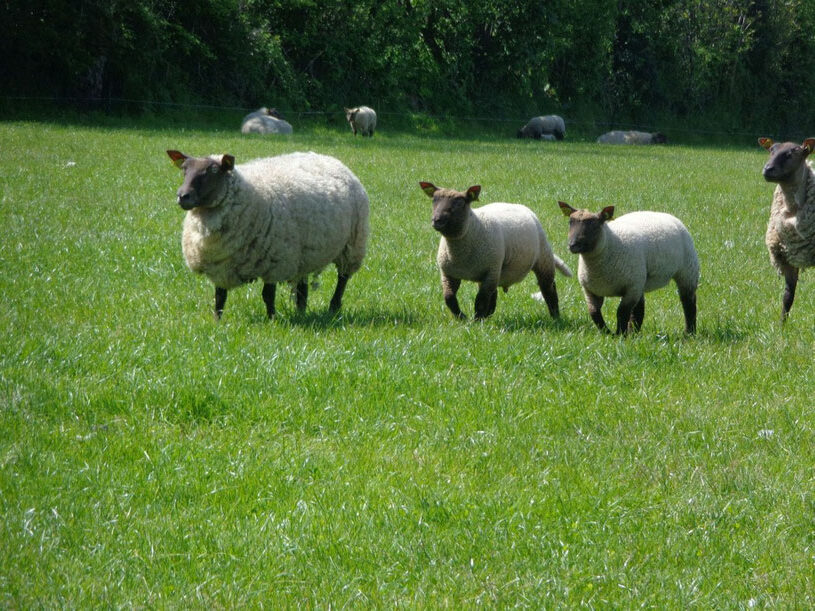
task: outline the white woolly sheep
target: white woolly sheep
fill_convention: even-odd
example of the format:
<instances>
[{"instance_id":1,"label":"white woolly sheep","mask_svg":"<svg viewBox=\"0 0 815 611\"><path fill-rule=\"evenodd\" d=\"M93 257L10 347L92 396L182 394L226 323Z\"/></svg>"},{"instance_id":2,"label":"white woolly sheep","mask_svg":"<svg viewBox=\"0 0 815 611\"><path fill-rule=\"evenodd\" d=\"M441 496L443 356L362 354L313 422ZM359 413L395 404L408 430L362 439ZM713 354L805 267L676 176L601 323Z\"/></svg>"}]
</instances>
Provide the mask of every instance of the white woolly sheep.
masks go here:
<instances>
[{"instance_id":1,"label":"white woolly sheep","mask_svg":"<svg viewBox=\"0 0 815 611\"><path fill-rule=\"evenodd\" d=\"M193 272L205 274L215 286L215 317L221 318L228 290L259 278L264 282L262 296L270 319L275 313L276 282L290 282L294 287L297 309L302 312L306 308L309 274L317 274L331 262L337 266L338 280L329 308L331 312L339 311L347 281L360 267L365 254L369 227L369 201L365 190L355 175L337 159L313 153L296 153L260 159L236 166L232 155L193 158L173 149L167 154L184 173L184 181L177 193L177 202L187 213L183 225L182 248L186 263Z\"/></svg>"},{"instance_id":2,"label":"white woolly sheep","mask_svg":"<svg viewBox=\"0 0 815 611\"><path fill-rule=\"evenodd\" d=\"M366 136L372 137L376 127L377 119L376 112L371 108L367 106L360 106L353 108L345 108L346 119L350 125L353 133L356 137L358 130L364 138Z\"/></svg>"},{"instance_id":3,"label":"white woolly sheep","mask_svg":"<svg viewBox=\"0 0 815 611\"><path fill-rule=\"evenodd\" d=\"M800 269L815 266L815 174L811 163L806 159L815 147L815 138L807 139L800 145L791 142L775 143L770 138L759 138L759 144L770 152L770 158L762 169L765 180L776 183L765 240L772 264L785 279L785 289L782 301L781 322L785 321L793 303Z\"/></svg>"},{"instance_id":4,"label":"white woolly sheep","mask_svg":"<svg viewBox=\"0 0 815 611\"><path fill-rule=\"evenodd\" d=\"M293 133L293 128L280 114L275 108L270 108L263 107L256 111L248 114L242 119L241 133L246 134L256 133L259 134L289 134Z\"/></svg>"},{"instance_id":5,"label":"white woolly sheep","mask_svg":"<svg viewBox=\"0 0 815 611\"><path fill-rule=\"evenodd\" d=\"M473 210L470 203L478 199L481 186L470 186L466 192L438 188L430 182L420 182L420 187L433 201L432 226L442 235L437 255L445 303L455 317L462 319L467 318L460 310L456 295L462 280L474 281L480 284L475 300L475 319L482 319L491 315L496 307L498 286L506 292L511 285L521 281L530 271L534 272L551 316L556 319L559 315L558 297L555 282L555 268L568 277L572 272L561 259L554 255L539 220L531 210L523 205L508 203L493 203Z\"/></svg>"},{"instance_id":6,"label":"white woolly sheep","mask_svg":"<svg viewBox=\"0 0 815 611\"><path fill-rule=\"evenodd\" d=\"M699 263L691 236L680 220L670 214L655 212L631 212L612 221L614 206L606 207L598 214L576 209L563 202L558 202L563 214L569 217L568 243L570 251L579 255L578 278L583 290L591 319L602 332L609 332L600 310L605 297L622 297L617 313L617 335L629 332L629 323L633 331L639 331L644 318L645 308L644 294L664 286L673 278L677 286L684 313L686 333L694 334L696 326L696 291L699 279Z\"/></svg>"},{"instance_id":7,"label":"white woolly sheep","mask_svg":"<svg viewBox=\"0 0 815 611\"><path fill-rule=\"evenodd\" d=\"M553 136L558 140L563 140L565 136L565 123L562 117L555 115L546 115L532 118L528 123L519 130L516 134L517 138L524 138L541 139L550 140L545 136Z\"/></svg>"},{"instance_id":8,"label":"white woolly sheep","mask_svg":"<svg viewBox=\"0 0 815 611\"><path fill-rule=\"evenodd\" d=\"M636 144L640 145L655 144L663 144L667 143L667 137L663 134L659 132L625 131L614 130L601 135L597 139L597 143L614 144Z\"/></svg>"}]
</instances>

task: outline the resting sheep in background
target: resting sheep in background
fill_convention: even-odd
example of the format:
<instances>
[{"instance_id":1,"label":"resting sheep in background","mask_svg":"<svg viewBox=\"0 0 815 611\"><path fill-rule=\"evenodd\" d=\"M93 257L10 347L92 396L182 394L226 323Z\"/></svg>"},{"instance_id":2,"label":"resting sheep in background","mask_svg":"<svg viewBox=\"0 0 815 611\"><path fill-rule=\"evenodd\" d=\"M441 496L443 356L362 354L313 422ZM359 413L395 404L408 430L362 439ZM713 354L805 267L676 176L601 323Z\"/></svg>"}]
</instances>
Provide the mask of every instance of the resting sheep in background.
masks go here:
<instances>
[{"instance_id":1,"label":"resting sheep in background","mask_svg":"<svg viewBox=\"0 0 815 611\"><path fill-rule=\"evenodd\" d=\"M358 130L364 138L366 136L372 137L376 127L377 119L376 112L371 108L367 106L360 106L353 108L345 108L346 119L350 125L353 133L356 137Z\"/></svg>"},{"instance_id":2,"label":"resting sheep in background","mask_svg":"<svg viewBox=\"0 0 815 611\"><path fill-rule=\"evenodd\" d=\"M437 255L445 303L455 317L462 319L466 318L460 309L456 295L462 280L474 281L480 284L475 301L475 319L488 318L495 310L499 285L506 292L511 285L521 281L531 270L535 274L550 314L554 319L559 316L558 298L555 283L555 268L568 277L572 274L564 262L554 255L539 220L529 208L518 204L494 203L473 210L470 203L478 199L481 186L472 186L465 192L439 188L428 182L420 182L420 187L433 201L432 226L442 234Z\"/></svg>"},{"instance_id":3,"label":"resting sheep in background","mask_svg":"<svg viewBox=\"0 0 815 611\"><path fill-rule=\"evenodd\" d=\"M263 107L258 110L245 116L242 121L241 133L248 134L254 133L261 134L289 134L293 133L293 128L282 116L275 108L270 108Z\"/></svg>"},{"instance_id":4,"label":"resting sheep in background","mask_svg":"<svg viewBox=\"0 0 815 611\"><path fill-rule=\"evenodd\" d=\"M188 267L195 272L205 274L215 286L215 317L221 318L228 290L260 278L264 281L262 296L270 319L275 313L276 282L288 282L294 284L297 309L302 312L306 308L309 274L317 274L332 261L338 269L338 281L328 310L339 311L347 280L361 267L369 232L369 201L365 189L353 173L336 158L312 153L296 153L260 159L236 166L232 155L217 155L201 158L189 157L178 151L168 149L167 154L184 173L184 181L177 193L177 202L187 213L183 224L182 249Z\"/></svg>"},{"instance_id":5,"label":"resting sheep in background","mask_svg":"<svg viewBox=\"0 0 815 611\"><path fill-rule=\"evenodd\" d=\"M546 115L532 118L528 123L519 130L516 134L517 138L528 138L549 140L548 136L552 136L557 140L563 140L565 136L565 122L560 116L554 115Z\"/></svg>"},{"instance_id":6,"label":"resting sheep in background","mask_svg":"<svg viewBox=\"0 0 815 611\"><path fill-rule=\"evenodd\" d=\"M603 134L597 138L597 143L614 144L634 144L638 145L659 144L663 144L667 143L667 138L664 134L657 132L652 133L639 131L619 131L615 130Z\"/></svg>"},{"instance_id":7,"label":"resting sheep in background","mask_svg":"<svg viewBox=\"0 0 815 611\"><path fill-rule=\"evenodd\" d=\"M645 307L644 293L663 287L672 279L676 283L683 308L687 334L694 334L696 326L696 291L699 279L699 264L692 238L683 224L675 216L657 212L631 212L612 221L614 206L606 207L598 214L576 209L563 202L558 202L563 214L569 217L568 241L570 251L579 255L578 278L583 289L591 319L601 331L609 332L600 310L605 297L622 297L617 313L617 334L626 334L630 327L637 332L643 323Z\"/></svg>"},{"instance_id":8,"label":"resting sheep in background","mask_svg":"<svg viewBox=\"0 0 815 611\"><path fill-rule=\"evenodd\" d=\"M785 321L793 303L800 269L815 265L815 177L811 163L806 160L815 147L815 138L808 138L800 145L791 142L775 143L770 138L759 138L759 144L770 152L770 158L762 169L765 180L776 183L765 240L772 264L785 279L785 290L782 300L781 322Z\"/></svg>"}]
</instances>

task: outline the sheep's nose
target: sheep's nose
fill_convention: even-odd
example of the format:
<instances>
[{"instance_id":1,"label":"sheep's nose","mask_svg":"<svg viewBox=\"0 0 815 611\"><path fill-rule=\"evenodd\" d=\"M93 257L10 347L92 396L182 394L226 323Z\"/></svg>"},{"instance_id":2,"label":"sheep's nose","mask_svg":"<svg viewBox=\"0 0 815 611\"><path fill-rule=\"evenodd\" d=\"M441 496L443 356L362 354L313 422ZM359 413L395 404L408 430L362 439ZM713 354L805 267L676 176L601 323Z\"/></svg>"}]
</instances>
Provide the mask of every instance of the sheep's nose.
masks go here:
<instances>
[{"instance_id":1,"label":"sheep's nose","mask_svg":"<svg viewBox=\"0 0 815 611\"><path fill-rule=\"evenodd\" d=\"M179 190L177 193L177 200L179 205L185 210L189 210L196 206L191 192Z\"/></svg>"}]
</instances>

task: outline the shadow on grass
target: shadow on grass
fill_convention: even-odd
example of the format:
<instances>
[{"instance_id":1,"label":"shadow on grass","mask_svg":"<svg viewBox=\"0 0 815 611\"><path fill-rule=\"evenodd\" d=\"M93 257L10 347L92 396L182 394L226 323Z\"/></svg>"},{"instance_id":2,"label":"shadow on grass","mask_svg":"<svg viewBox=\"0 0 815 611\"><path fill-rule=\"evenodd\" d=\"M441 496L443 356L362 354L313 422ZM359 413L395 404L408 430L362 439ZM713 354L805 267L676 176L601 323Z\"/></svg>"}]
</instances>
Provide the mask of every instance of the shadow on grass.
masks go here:
<instances>
[{"instance_id":1,"label":"shadow on grass","mask_svg":"<svg viewBox=\"0 0 815 611\"><path fill-rule=\"evenodd\" d=\"M292 310L278 310L274 320L270 321L265 315L259 313L252 315L251 320L252 324L265 324L269 323L286 326L307 328L320 330L327 329L342 329L348 327L375 327L390 328L403 326L408 327L416 326L420 322L421 318L407 309L379 310L363 308L359 309L343 309L337 313L330 313L327 309L319 310L307 310L303 312Z\"/></svg>"}]
</instances>

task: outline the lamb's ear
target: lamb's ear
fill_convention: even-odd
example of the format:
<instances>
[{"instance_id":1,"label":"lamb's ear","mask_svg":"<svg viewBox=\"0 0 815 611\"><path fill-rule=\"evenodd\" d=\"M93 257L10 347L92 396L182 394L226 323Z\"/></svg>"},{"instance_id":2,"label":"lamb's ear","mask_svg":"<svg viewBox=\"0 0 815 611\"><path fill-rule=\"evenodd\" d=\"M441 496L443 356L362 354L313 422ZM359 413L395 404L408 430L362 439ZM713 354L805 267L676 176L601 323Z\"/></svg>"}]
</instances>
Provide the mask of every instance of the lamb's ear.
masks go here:
<instances>
[{"instance_id":1,"label":"lamb's ear","mask_svg":"<svg viewBox=\"0 0 815 611\"><path fill-rule=\"evenodd\" d=\"M767 150L770 150L774 143L772 139L763 137L758 139L758 143L759 145Z\"/></svg>"},{"instance_id":2,"label":"lamb's ear","mask_svg":"<svg viewBox=\"0 0 815 611\"><path fill-rule=\"evenodd\" d=\"M173 163L177 168L181 169L183 163L188 157L179 151L175 150L167 150L166 152L171 159Z\"/></svg>"},{"instance_id":3,"label":"lamb's ear","mask_svg":"<svg viewBox=\"0 0 815 611\"><path fill-rule=\"evenodd\" d=\"M468 188L466 192L466 198L468 202L477 201L481 190L481 185L475 185Z\"/></svg>"},{"instance_id":4,"label":"lamb's ear","mask_svg":"<svg viewBox=\"0 0 815 611\"><path fill-rule=\"evenodd\" d=\"M566 202L558 201L558 204L564 216L569 217L572 213L576 212L576 209L572 207Z\"/></svg>"},{"instance_id":5,"label":"lamb's ear","mask_svg":"<svg viewBox=\"0 0 815 611\"><path fill-rule=\"evenodd\" d=\"M807 155L811 154L815 148L815 138L806 138L802 144L803 147L807 149Z\"/></svg>"},{"instance_id":6,"label":"lamb's ear","mask_svg":"<svg viewBox=\"0 0 815 611\"><path fill-rule=\"evenodd\" d=\"M609 206L602 209L600 213L600 217L603 222L611 220L613 218L614 210L614 206Z\"/></svg>"},{"instance_id":7,"label":"lamb's ear","mask_svg":"<svg viewBox=\"0 0 815 611\"><path fill-rule=\"evenodd\" d=\"M224 171L230 171L234 168L235 164L235 160L234 156L228 154L222 155L221 164L221 169Z\"/></svg>"},{"instance_id":8,"label":"lamb's ear","mask_svg":"<svg viewBox=\"0 0 815 611\"><path fill-rule=\"evenodd\" d=\"M419 182L421 188L427 196L432 198L434 194L438 189L435 185L429 182Z\"/></svg>"}]
</instances>

